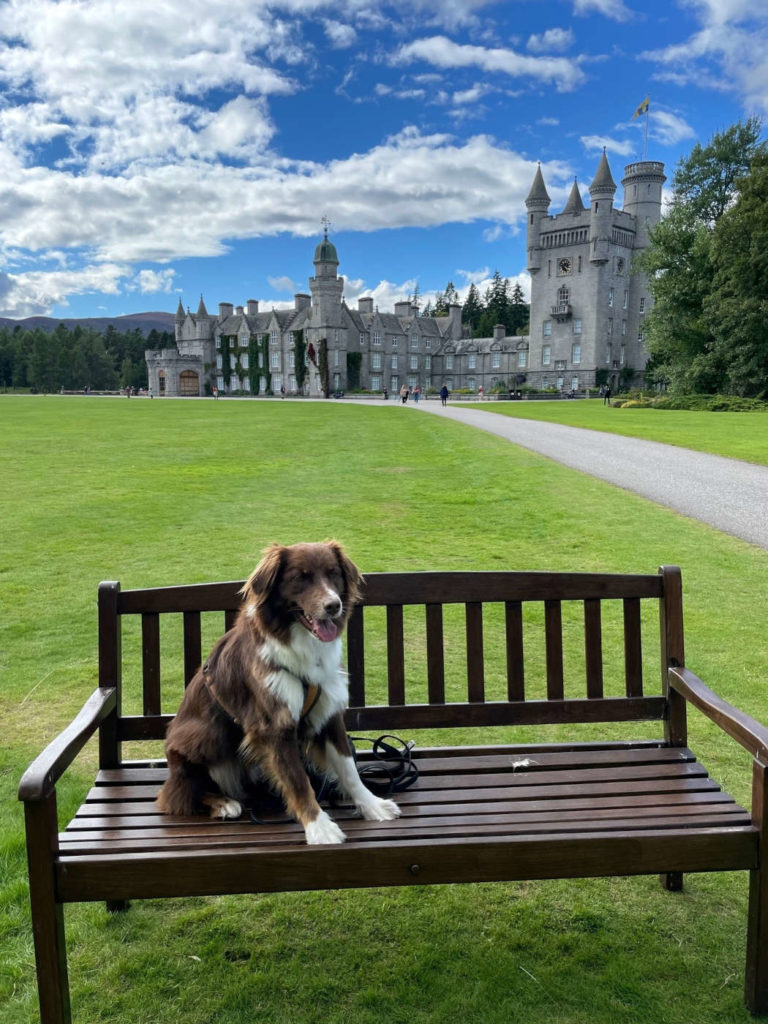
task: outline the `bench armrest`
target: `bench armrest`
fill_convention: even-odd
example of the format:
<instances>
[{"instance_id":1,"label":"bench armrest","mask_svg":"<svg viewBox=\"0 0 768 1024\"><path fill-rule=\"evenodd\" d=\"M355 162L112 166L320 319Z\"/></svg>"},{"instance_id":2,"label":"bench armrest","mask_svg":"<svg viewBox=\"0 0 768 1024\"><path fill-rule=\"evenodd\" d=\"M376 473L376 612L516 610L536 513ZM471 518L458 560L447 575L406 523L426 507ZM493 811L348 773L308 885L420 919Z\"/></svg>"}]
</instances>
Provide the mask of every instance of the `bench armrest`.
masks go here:
<instances>
[{"instance_id":1,"label":"bench armrest","mask_svg":"<svg viewBox=\"0 0 768 1024\"><path fill-rule=\"evenodd\" d=\"M768 765L768 730L762 724L719 697L692 672L683 667L673 667L668 670L669 685L714 722L763 764Z\"/></svg>"},{"instance_id":2,"label":"bench armrest","mask_svg":"<svg viewBox=\"0 0 768 1024\"><path fill-rule=\"evenodd\" d=\"M19 799L25 801L40 801L49 796L59 778L101 723L116 707L116 688L101 689L97 688L73 721L44 750L33 762L22 777L18 792Z\"/></svg>"}]
</instances>

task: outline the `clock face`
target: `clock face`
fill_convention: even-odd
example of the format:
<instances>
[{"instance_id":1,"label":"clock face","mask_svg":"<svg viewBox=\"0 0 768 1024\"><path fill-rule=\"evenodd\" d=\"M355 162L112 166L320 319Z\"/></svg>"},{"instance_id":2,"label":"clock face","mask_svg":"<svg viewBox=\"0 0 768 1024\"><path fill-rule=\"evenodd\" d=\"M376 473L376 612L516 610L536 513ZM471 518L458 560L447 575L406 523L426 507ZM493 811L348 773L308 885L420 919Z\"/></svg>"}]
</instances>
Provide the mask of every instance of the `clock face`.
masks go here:
<instances>
[{"instance_id":1,"label":"clock face","mask_svg":"<svg viewBox=\"0 0 768 1024\"><path fill-rule=\"evenodd\" d=\"M570 258L565 257L558 260L558 270L560 274L566 275L571 273L572 263Z\"/></svg>"}]
</instances>

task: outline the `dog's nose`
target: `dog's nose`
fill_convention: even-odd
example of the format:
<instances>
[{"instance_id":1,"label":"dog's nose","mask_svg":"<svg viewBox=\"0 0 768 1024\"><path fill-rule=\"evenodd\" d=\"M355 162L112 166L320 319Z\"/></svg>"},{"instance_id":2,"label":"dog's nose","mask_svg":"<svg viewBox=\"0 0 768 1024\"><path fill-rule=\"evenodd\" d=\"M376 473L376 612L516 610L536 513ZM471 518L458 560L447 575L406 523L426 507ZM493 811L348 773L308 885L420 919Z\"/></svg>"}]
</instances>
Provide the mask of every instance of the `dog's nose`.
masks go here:
<instances>
[{"instance_id":1,"label":"dog's nose","mask_svg":"<svg viewBox=\"0 0 768 1024\"><path fill-rule=\"evenodd\" d=\"M334 617L340 615L342 608L342 601L338 596L334 596L327 599L324 604L324 610L329 617Z\"/></svg>"}]
</instances>

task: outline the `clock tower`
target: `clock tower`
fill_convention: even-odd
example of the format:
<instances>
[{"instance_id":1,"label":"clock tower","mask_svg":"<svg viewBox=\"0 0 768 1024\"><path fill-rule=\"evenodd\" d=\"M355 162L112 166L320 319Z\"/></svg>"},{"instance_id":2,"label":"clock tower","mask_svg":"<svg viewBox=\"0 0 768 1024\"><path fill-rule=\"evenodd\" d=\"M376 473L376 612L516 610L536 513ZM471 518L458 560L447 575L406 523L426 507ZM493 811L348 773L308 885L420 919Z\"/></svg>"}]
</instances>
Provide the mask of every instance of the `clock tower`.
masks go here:
<instances>
[{"instance_id":1,"label":"clock tower","mask_svg":"<svg viewBox=\"0 0 768 1024\"><path fill-rule=\"evenodd\" d=\"M628 165L622 183L626 191L622 210L613 205L617 188L604 150L589 189L590 205L586 207L576 179L561 214L548 215L549 200L540 164L526 203L528 215L528 263L531 274L531 319L526 383L531 386L566 393L608 382L614 391L621 386L640 386L648 355L644 345L643 322L651 301L644 276L632 270L633 255L648 244L648 232L660 219L663 164L651 161Z\"/></svg>"}]
</instances>

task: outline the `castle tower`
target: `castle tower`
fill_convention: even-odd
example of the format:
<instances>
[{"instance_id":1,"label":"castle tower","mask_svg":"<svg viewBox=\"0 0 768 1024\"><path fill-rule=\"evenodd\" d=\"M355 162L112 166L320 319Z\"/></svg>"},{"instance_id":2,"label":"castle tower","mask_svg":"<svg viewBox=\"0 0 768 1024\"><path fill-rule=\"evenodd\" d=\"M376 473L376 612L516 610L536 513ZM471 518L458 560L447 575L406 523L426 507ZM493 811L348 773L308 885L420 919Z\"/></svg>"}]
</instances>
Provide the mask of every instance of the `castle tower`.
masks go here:
<instances>
[{"instance_id":1,"label":"castle tower","mask_svg":"<svg viewBox=\"0 0 768 1024\"><path fill-rule=\"evenodd\" d=\"M594 179L589 188L591 202L590 261L594 264L606 263L609 258L609 248L612 234L613 212L613 200L617 187L612 177L604 147L602 156Z\"/></svg>"},{"instance_id":2,"label":"castle tower","mask_svg":"<svg viewBox=\"0 0 768 1024\"><path fill-rule=\"evenodd\" d=\"M326 225L323 239L316 247L314 257L315 276L308 279L312 298L312 326L322 329L329 328L340 328L342 324L342 307L341 303L344 283L344 279L336 274L339 263L336 247L328 238L327 226Z\"/></svg>"},{"instance_id":3,"label":"castle tower","mask_svg":"<svg viewBox=\"0 0 768 1024\"><path fill-rule=\"evenodd\" d=\"M666 179L663 162L655 161L644 161L626 165L625 175L621 182L624 188L624 211L634 216L637 222L635 249L648 247L648 231L659 222L661 216L662 186Z\"/></svg>"},{"instance_id":4,"label":"castle tower","mask_svg":"<svg viewBox=\"0 0 768 1024\"><path fill-rule=\"evenodd\" d=\"M541 268L542 253L541 255L540 237L542 222L546 218L551 200L547 192L539 163L529 194L525 201L526 208L528 212L527 225L527 236L528 270L531 275L535 275Z\"/></svg>"},{"instance_id":5,"label":"castle tower","mask_svg":"<svg viewBox=\"0 0 768 1024\"><path fill-rule=\"evenodd\" d=\"M178 342L181 336L182 326L186 317L180 296L176 313L174 319L174 330L175 340Z\"/></svg>"}]
</instances>

